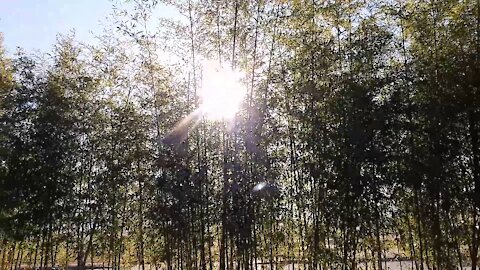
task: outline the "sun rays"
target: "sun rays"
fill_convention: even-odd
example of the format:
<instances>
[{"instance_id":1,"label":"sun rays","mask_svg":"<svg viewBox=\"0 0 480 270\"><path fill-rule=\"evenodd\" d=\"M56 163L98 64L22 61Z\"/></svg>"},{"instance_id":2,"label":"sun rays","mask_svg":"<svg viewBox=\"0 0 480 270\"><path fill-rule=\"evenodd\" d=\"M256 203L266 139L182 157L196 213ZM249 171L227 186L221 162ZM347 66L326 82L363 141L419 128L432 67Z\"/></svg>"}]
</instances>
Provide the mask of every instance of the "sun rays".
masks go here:
<instances>
[{"instance_id":1,"label":"sun rays","mask_svg":"<svg viewBox=\"0 0 480 270\"><path fill-rule=\"evenodd\" d=\"M213 61L204 61L203 66L202 86L199 92L201 103L200 109L208 119L216 121L221 120L228 120L233 118L239 110L244 98L246 91L245 85L240 80L245 76L242 72L225 67Z\"/></svg>"},{"instance_id":2,"label":"sun rays","mask_svg":"<svg viewBox=\"0 0 480 270\"><path fill-rule=\"evenodd\" d=\"M201 118L204 117L211 121L223 121L231 123L240 109L246 93L246 86L241 82L245 75L243 72L223 66L214 61L207 60L202 63L202 85L198 92L198 96L200 100L200 106L176 124L176 126L164 137L163 142L167 144L174 144L179 143L186 139L189 132L197 126Z\"/></svg>"}]
</instances>

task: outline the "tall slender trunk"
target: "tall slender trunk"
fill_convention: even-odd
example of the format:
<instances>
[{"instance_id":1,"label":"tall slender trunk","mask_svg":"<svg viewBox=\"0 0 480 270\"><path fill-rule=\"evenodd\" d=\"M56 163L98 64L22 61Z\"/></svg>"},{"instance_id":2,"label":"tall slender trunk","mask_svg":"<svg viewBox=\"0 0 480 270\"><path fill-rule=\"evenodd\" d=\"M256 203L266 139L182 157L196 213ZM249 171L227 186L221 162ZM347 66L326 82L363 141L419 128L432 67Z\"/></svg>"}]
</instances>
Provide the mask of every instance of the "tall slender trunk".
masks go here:
<instances>
[{"instance_id":1,"label":"tall slender trunk","mask_svg":"<svg viewBox=\"0 0 480 270\"><path fill-rule=\"evenodd\" d=\"M40 262L39 266L40 268L44 267L44 263L45 249L45 232L43 232L42 235L41 245L40 256Z\"/></svg>"},{"instance_id":2,"label":"tall slender trunk","mask_svg":"<svg viewBox=\"0 0 480 270\"><path fill-rule=\"evenodd\" d=\"M68 268L69 258L70 247L70 243L67 239L66 243L65 252L65 256L64 269L66 270Z\"/></svg>"},{"instance_id":3,"label":"tall slender trunk","mask_svg":"<svg viewBox=\"0 0 480 270\"><path fill-rule=\"evenodd\" d=\"M142 270L145 270L144 251L144 217L143 219L144 212L143 201L144 195L143 197L144 189L143 176L141 176L140 167L140 162L138 159L137 164L137 168L139 175L137 175L138 179L138 183L139 187L138 192L138 201L139 199L138 205L139 203L138 210L139 219L138 230L139 228L138 235L138 242L139 248L138 252L139 254L138 259L140 266Z\"/></svg>"},{"instance_id":4,"label":"tall slender trunk","mask_svg":"<svg viewBox=\"0 0 480 270\"><path fill-rule=\"evenodd\" d=\"M15 269L20 268L22 261L24 252L23 243L25 242L21 241L19 244L19 249L17 255L16 263L15 264Z\"/></svg>"},{"instance_id":5,"label":"tall slender trunk","mask_svg":"<svg viewBox=\"0 0 480 270\"><path fill-rule=\"evenodd\" d=\"M254 265L253 269L256 270L258 269L258 246L257 225L258 214L258 210L259 206L255 206L254 204L253 211L253 224L254 228L253 233L253 249Z\"/></svg>"},{"instance_id":6,"label":"tall slender trunk","mask_svg":"<svg viewBox=\"0 0 480 270\"><path fill-rule=\"evenodd\" d=\"M478 145L478 130L476 129L477 117L477 112L471 111L468 116L469 124L469 131L471 139L471 144L473 160L472 168L474 180L474 191L473 198L474 198L472 218L472 234L471 239L472 243L471 245L470 256L471 260L472 270L477 270L478 253L480 238L479 231L479 227L480 223L478 219L478 212L480 208L480 155Z\"/></svg>"},{"instance_id":7,"label":"tall slender trunk","mask_svg":"<svg viewBox=\"0 0 480 270\"><path fill-rule=\"evenodd\" d=\"M227 222L226 217L227 219L227 195L228 185L227 164L228 160L227 155L228 155L227 150L228 146L227 145L225 131L222 135L223 137L222 143L223 145L223 177L222 200L221 226L220 247L219 246L220 257L220 270L225 270L226 264L225 259L226 261L226 249L227 233L226 228Z\"/></svg>"},{"instance_id":8,"label":"tall slender trunk","mask_svg":"<svg viewBox=\"0 0 480 270\"><path fill-rule=\"evenodd\" d=\"M12 247L11 254L9 256L9 260L10 270L13 270L14 264L15 253L16 251L17 243L14 243Z\"/></svg>"},{"instance_id":9,"label":"tall slender trunk","mask_svg":"<svg viewBox=\"0 0 480 270\"><path fill-rule=\"evenodd\" d=\"M424 256L423 258L424 252L422 228L422 220L420 210L418 194L418 192L416 186L414 192L415 208L417 223L417 230L419 241L420 264L420 269L423 270L424 268Z\"/></svg>"},{"instance_id":10,"label":"tall slender trunk","mask_svg":"<svg viewBox=\"0 0 480 270\"><path fill-rule=\"evenodd\" d=\"M413 262L415 265L415 269L418 270L418 264L416 252L413 235L413 229L411 224L410 219L407 214L405 221L407 223L408 231L408 240L410 248L410 259L412 262L412 267L411 267L413 270ZM407 213L410 213L411 209L410 211L407 207Z\"/></svg>"},{"instance_id":11,"label":"tall slender trunk","mask_svg":"<svg viewBox=\"0 0 480 270\"><path fill-rule=\"evenodd\" d=\"M35 247L34 259L33 266L34 270L36 268L37 260L38 250L40 246L40 239L38 236L37 239Z\"/></svg>"},{"instance_id":12,"label":"tall slender trunk","mask_svg":"<svg viewBox=\"0 0 480 270\"><path fill-rule=\"evenodd\" d=\"M382 267L382 247L380 237L380 225L379 218L380 220L380 215L377 208L376 213L377 211L377 216L375 222L375 231L376 247L377 255L378 269L380 270L384 269Z\"/></svg>"},{"instance_id":13,"label":"tall slender trunk","mask_svg":"<svg viewBox=\"0 0 480 270\"><path fill-rule=\"evenodd\" d=\"M470 253L472 270L477 270L478 255L478 251L480 243L480 221L478 217L480 209L480 157L478 141L478 131L475 126L478 121L477 114L479 113L473 110L469 112L469 132L471 137L471 141L473 161L474 191L473 217L472 230L472 243ZM476 0L476 7L477 18L476 25L476 56L475 60L477 67L480 63L480 0ZM474 88L473 95L473 101L477 104L479 86Z\"/></svg>"},{"instance_id":14,"label":"tall slender trunk","mask_svg":"<svg viewBox=\"0 0 480 270\"><path fill-rule=\"evenodd\" d=\"M2 257L0 266L0 270L4 270L5 268L5 259L8 247L8 242L7 240L3 240L2 251Z\"/></svg>"}]
</instances>

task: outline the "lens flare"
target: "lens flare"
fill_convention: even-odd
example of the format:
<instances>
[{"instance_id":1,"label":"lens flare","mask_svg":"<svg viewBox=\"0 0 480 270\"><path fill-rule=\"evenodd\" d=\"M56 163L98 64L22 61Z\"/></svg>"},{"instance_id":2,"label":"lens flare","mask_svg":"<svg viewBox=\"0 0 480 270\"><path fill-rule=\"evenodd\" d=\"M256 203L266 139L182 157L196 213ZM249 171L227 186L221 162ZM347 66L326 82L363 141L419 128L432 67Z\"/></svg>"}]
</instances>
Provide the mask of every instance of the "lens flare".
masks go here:
<instances>
[{"instance_id":1,"label":"lens flare","mask_svg":"<svg viewBox=\"0 0 480 270\"><path fill-rule=\"evenodd\" d=\"M216 121L232 119L239 110L242 102L246 93L246 87L242 84L241 79L245 76L242 72L228 68L226 68L212 61L204 61L203 66L202 86L199 92L199 95L201 103L201 110L208 119Z\"/></svg>"}]
</instances>

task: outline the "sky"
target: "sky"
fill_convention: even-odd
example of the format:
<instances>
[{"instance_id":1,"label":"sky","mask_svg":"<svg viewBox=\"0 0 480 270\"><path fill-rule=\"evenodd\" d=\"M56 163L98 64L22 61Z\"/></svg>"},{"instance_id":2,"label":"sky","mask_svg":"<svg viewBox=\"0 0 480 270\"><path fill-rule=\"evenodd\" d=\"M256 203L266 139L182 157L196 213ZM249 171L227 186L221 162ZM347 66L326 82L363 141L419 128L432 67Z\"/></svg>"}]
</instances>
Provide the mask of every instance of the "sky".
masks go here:
<instances>
[{"instance_id":1,"label":"sky","mask_svg":"<svg viewBox=\"0 0 480 270\"><path fill-rule=\"evenodd\" d=\"M68 33L70 30L75 29L76 37L80 40L88 42L94 39L94 35L90 32L100 32L99 24L111 11L112 3L107 0L0 0L0 32L3 32L4 40L4 45L8 53L13 53L18 45L28 51L38 50L44 52L51 49L56 40L57 33Z\"/></svg>"},{"instance_id":2,"label":"sky","mask_svg":"<svg viewBox=\"0 0 480 270\"><path fill-rule=\"evenodd\" d=\"M2 32L4 37L4 46L8 54L14 53L17 46L21 47L29 52L47 52L51 50L55 42L58 33L67 34L74 28L76 39L86 43L94 42L96 33L100 34L102 29L101 22L105 21L107 16L111 13L113 4L112 1L106 0L0 0L0 32ZM172 7L158 6L157 15L170 17L175 11Z\"/></svg>"}]
</instances>

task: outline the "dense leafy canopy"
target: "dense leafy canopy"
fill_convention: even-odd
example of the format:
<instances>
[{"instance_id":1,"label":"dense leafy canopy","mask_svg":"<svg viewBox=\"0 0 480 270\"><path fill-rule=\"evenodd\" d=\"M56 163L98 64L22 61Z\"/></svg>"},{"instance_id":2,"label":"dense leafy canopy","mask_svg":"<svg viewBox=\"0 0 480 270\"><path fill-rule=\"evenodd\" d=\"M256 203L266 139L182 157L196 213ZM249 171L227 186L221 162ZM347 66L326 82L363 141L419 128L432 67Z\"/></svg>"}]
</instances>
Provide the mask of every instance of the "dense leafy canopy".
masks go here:
<instances>
[{"instance_id":1,"label":"dense leafy canopy","mask_svg":"<svg viewBox=\"0 0 480 270\"><path fill-rule=\"evenodd\" d=\"M404 269L454 269L467 266L477 269L480 240L480 2L472 0L411 0L215 1L197 0L175 1L138 0L117 4L106 28L96 44L81 44L72 36L62 36L50 54L32 56L20 51L10 58L0 49L0 269L78 265L78 269L133 266L175 269L283 269L386 269L397 263ZM246 96L233 121L214 121L191 113L200 108L199 91L205 83L201 63L205 59L243 71ZM171 18L157 18L158 5L172 5L179 13ZM177 123L192 117L195 123L178 129Z\"/></svg>"}]
</instances>

